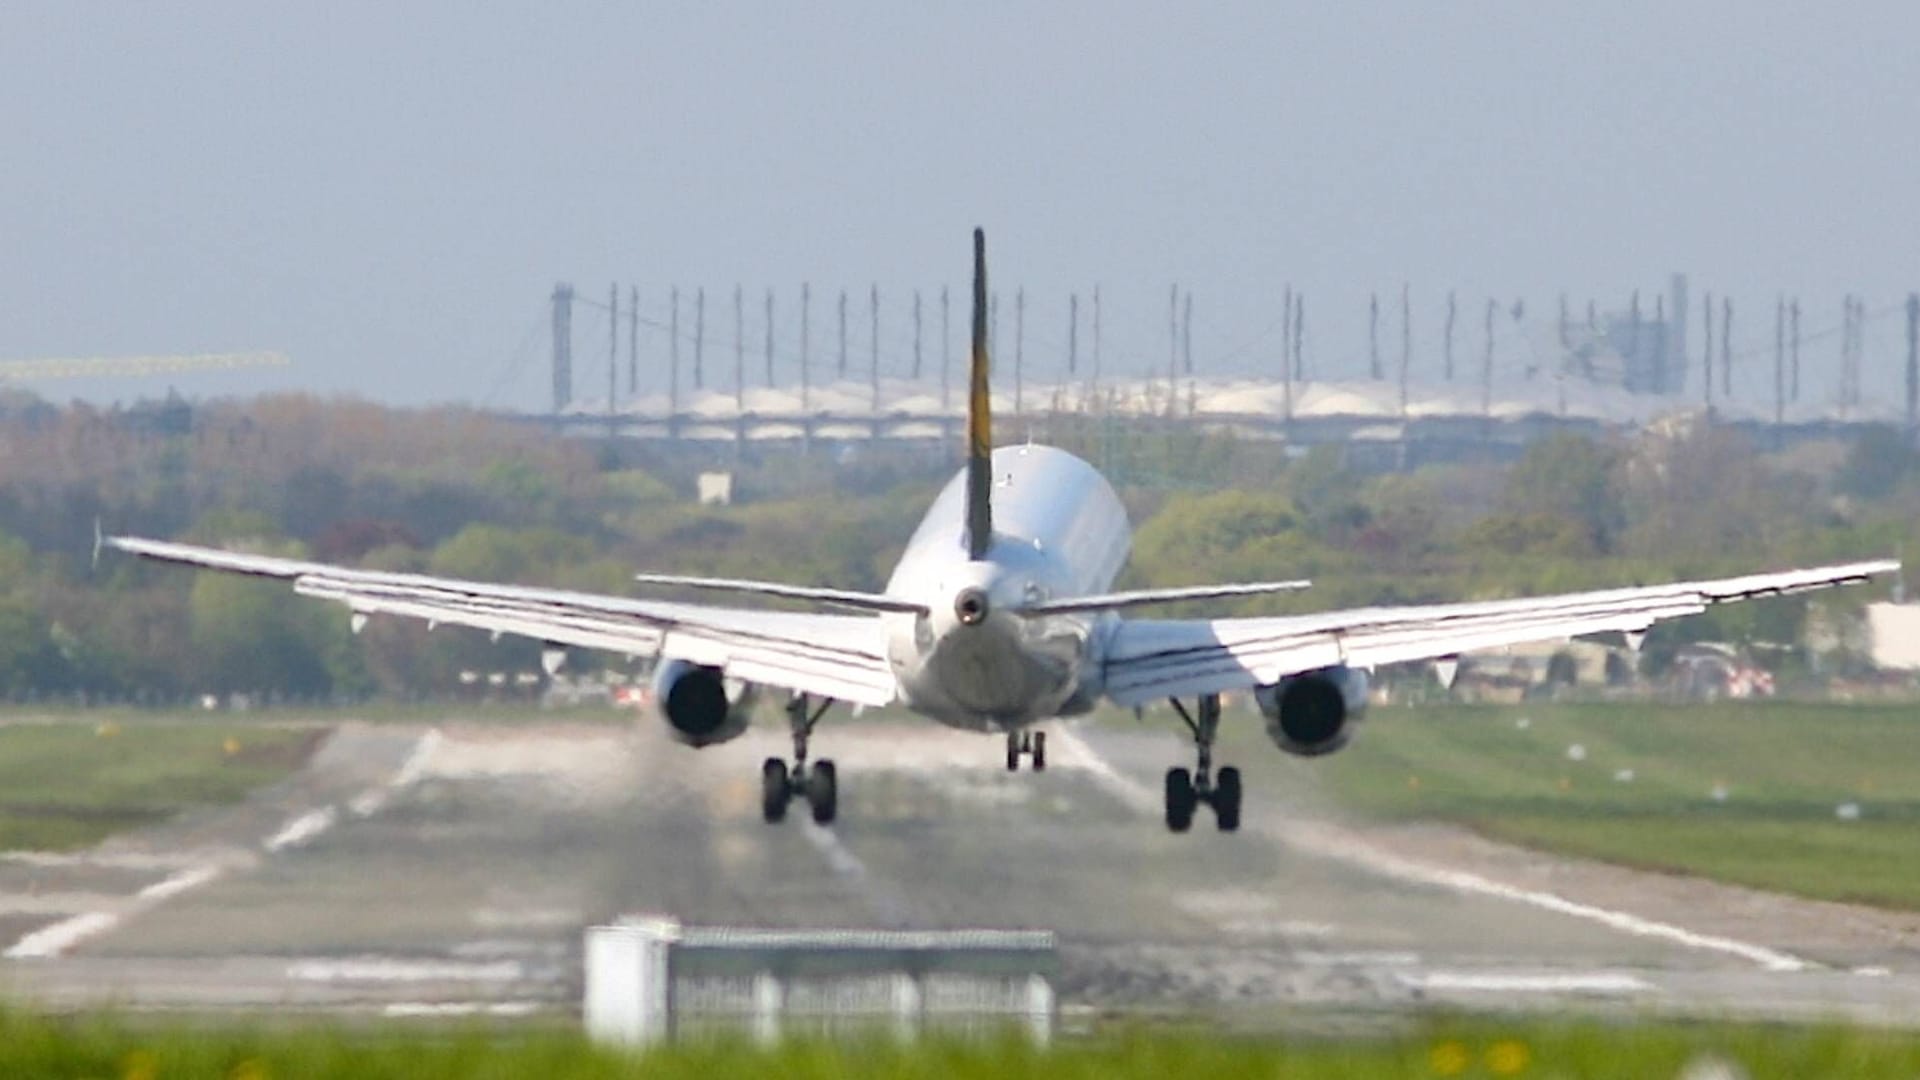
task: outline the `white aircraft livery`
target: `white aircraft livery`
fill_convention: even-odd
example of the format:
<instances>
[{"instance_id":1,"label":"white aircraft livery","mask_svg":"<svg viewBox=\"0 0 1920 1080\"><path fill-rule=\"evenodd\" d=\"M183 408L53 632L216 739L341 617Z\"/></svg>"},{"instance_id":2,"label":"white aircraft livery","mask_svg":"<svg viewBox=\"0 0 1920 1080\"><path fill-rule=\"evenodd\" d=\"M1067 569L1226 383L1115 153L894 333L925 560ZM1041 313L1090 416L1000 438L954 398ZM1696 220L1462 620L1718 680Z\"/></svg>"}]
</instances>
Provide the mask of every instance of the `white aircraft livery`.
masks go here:
<instances>
[{"instance_id":1,"label":"white aircraft livery","mask_svg":"<svg viewBox=\"0 0 1920 1080\"><path fill-rule=\"evenodd\" d=\"M775 823L799 797L822 825L836 816L838 784L832 761L808 762L808 739L832 702L874 707L895 703L947 725L1005 736L1007 768L1045 768L1044 720L1086 713L1103 700L1128 708L1168 700L1193 736L1198 768L1172 767L1165 776L1165 822L1174 831L1187 831L1200 804L1210 807L1221 830L1238 828L1242 801L1240 773L1211 763L1223 692L1250 693L1275 744L1294 755L1324 755L1345 746L1367 703L1367 671L1378 665L1423 660L1447 662L1468 651L1609 632L1634 640L1657 621L1697 613L1716 603L1865 581L1899 565L1885 560L1695 582L1486 602L1369 608L1289 616L1159 620L1122 618L1122 610L1172 601L1197 601L1303 588L1299 580L1118 592L1111 589L1130 552L1130 525L1117 495L1096 469L1068 452L1044 446L991 447L984 236L975 230L967 462L931 505L881 594L737 580L640 574L639 583L797 600L834 611L781 611L640 599L349 568L133 537L106 538L111 547L152 559L291 581L295 593L345 604L356 631L373 615L396 615L531 637L546 643L552 665L570 648L589 648L653 659L656 706L676 739L700 748L743 734L760 690L783 691L794 749L792 762L770 757L763 766L763 817Z\"/></svg>"}]
</instances>

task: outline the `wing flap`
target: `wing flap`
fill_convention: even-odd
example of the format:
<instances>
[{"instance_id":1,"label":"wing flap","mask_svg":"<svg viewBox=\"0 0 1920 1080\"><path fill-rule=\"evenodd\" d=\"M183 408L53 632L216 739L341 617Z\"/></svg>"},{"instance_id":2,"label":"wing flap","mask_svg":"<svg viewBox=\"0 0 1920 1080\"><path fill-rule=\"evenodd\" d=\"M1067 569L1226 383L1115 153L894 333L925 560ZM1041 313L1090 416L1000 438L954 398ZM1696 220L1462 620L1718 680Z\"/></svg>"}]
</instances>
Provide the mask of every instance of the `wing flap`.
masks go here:
<instances>
[{"instance_id":1,"label":"wing flap","mask_svg":"<svg viewBox=\"0 0 1920 1080\"><path fill-rule=\"evenodd\" d=\"M719 667L730 676L866 705L885 705L898 690L886 654L885 630L877 616L760 611L656 601L402 573L371 571L131 537L112 537L106 544L139 556L177 564L289 581L297 594L342 603L357 616L392 615L522 636L555 644L603 650L636 657L681 659Z\"/></svg>"},{"instance_id":2,"label":"wing flap","mask_svg":"<svg viewBox=\"0 0 1920 1080\"><path fill-rule=\"evenodd\" d=\"M1099 611L1155 604L1269 594L1279 592L1303 590L1311 587L1311 582L1306 580L1283 581L1135 590L1088 596L1069 597L1026 604L1018 610L1020 614L1034 616Z\"/></svg>"},{"instance_id":3,"label":"wing flap","mask_svg":"<svg viewBox=\"0 0 1920 1080\"><path fill-rule=\"evenodd\" d=\"M651 574L636 574L633 579L640 584L733 592L772 598L796 600L866 611L920 614L929 613L925 605L896 597L837 589L748 580Z\"/></svg>"},{"instance_id":4,"label":"wing flap","mask_svg":"<svg viewBox=\"0 0 1920 1080\"><path fill-rule=\"evenodd\" d=\"M1898 562L1884 560L1734 578L1503 601L1356 610L1269 618L1133 621L1118 625L1109 639L1103 668L1108 696L1121 705L1135 705L1163 697L1245 689L1334 664L1368 666L1446 657L1473 651L1615 631L1640 632L1663 620L1699 613L1712 604L1863 582L1898 569Z\"/></svg>"}]
</instances>

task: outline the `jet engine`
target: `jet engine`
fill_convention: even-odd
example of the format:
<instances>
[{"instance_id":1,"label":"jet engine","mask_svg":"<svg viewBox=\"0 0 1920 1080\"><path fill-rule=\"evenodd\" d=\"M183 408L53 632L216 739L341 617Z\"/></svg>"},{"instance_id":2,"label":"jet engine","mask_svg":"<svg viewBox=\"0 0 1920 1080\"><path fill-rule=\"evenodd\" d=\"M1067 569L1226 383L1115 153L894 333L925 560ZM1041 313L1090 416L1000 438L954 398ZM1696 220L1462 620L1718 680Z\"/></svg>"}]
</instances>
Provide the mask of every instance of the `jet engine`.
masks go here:
<instances>
[{"instance_id":1,"label":"jet engine","mask_svg":"<svg viewBox=\"0 0 1920 1080\"><path fill-rule=\"evenodd\" d=\"M670 660L658 665L653 680L654 702L677 740L691 746L702 747L730 741L746 731L757 688L752 684L725 678L719 668L694 664L679 660Z\"/></svg>"},{"instance_id":2,"label":"jet engine","mask_svg":"<svg viewBox=\"0 0 1920 1080\"><path fill-rule=\"evenodd\" d=\"M1321 669L1282 679L1276 684L1256 688L1255 700L1266 721L1267 734L1285 752L1302 756L1320 756L1339 750L1351 740L1354 725L1363 717L1367 703L1368 681L1364 673L1342 665Z\"/></svg>"}]
</instances>

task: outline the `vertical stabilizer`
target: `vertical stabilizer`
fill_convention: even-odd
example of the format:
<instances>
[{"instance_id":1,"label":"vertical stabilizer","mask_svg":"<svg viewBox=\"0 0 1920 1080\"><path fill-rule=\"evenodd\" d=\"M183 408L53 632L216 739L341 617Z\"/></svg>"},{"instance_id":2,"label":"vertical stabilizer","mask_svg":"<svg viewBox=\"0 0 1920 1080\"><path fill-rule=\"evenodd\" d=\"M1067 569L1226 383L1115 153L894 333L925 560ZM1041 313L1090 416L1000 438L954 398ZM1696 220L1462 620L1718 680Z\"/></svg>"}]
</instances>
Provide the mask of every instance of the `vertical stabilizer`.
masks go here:
<instances>
[{"instance_id":1,"label":"vertical stabilizer","mask_svg":"<svg viewBox=\"0 0 1920 1080\"><path fill-rule=\"evenodd\" d=\"M990 498L992 485L991 460L992 442L988 375L990 362L987 344L987 293L983 229L975 228L974 233L974 263L970 374L967 426L967 546L970 559L983 559L991 545L992 533Z\"/></svg>"}]
</instances>

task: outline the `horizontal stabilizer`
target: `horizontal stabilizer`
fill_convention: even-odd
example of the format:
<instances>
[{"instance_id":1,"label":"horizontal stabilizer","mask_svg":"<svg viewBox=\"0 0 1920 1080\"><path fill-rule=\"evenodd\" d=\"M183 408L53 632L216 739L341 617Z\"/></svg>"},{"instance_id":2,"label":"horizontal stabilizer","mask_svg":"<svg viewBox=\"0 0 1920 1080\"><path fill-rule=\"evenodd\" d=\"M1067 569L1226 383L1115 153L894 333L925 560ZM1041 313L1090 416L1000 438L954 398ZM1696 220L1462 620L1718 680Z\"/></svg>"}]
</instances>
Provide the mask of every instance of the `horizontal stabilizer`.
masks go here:
<instances>
[{"instance_id":1,"label":"horizontal stabilizer","mask_svg":"<svg viewBox=\"0 0 1920 1080\"><path fill-rule=\"evenodd\" d=\"M813 587L749 580L650 574L636 574L634 580L640 584L730 592L824 604L861 611L927 614L928 610L925 605L891 596L820 587Z\"/></svg>"},{"instance_id":2,"label":"horizontal stabilizer","mask_svg":"<svg viewBox=\"0 0 1920 1080\"><path fill-rule=\"evenodd\" d=\"M1137 590L1089 596L1069 597L1024 605L1018 612L1024 615L1048 615L1105 610L1184 601L1217 599L1303 590L1312 586L1309 580L1223 584L1202 586Z\"/></svg>"}]
</instances>

